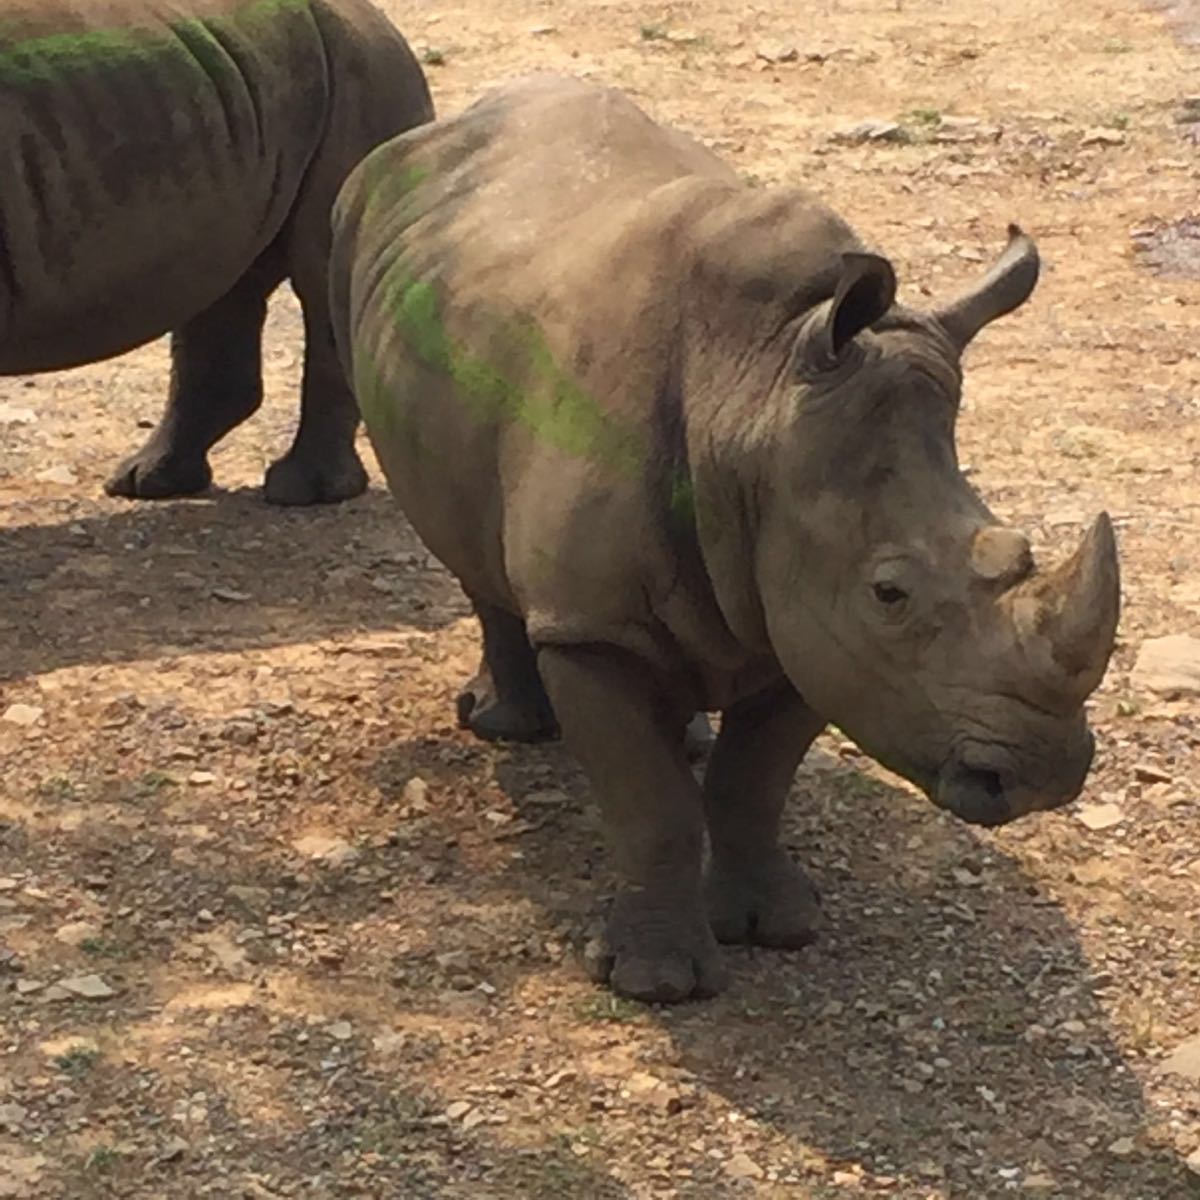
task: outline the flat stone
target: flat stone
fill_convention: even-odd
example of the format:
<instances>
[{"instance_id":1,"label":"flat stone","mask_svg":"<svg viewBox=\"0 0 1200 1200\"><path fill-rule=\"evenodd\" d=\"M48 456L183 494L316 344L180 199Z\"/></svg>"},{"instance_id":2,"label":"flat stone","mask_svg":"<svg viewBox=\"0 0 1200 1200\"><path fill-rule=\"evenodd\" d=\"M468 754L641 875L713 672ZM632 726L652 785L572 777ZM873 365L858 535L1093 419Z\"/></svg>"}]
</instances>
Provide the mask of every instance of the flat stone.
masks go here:
<instances>
[{"instance_id":1,"label":"flat stone","mask_svg":"<svg viewBox=\"0 0 1200 1200\"><path fill-rule=\"evenodd\" d=\"M1095 831L1100 831L1114 826L1122 822L1125 817L1124 811L1116 804L1105 802L1086 802L1077 806L1075 813L1077 819L1089 829Z\"/></svg>"},{"instance_id":2,"label":"flat stone","mask_svg":"<svg viewBox=\"0 0 1200 1200\"><path fill-rule=\"evenodd\" d=\"M9 723L24 727L32 726L41 720L44 714L43 708L18 702L9 705L2 715L2 719Z\"/></svg>"},{"instance_id":3,"label":"flat stone","mask_svg":"<svg viewBox=\"0 0 1200 1200\"><path fill-rule=\"evenodd\" d=\"M722 1166L727 1174L736 1179L762 1179L764 1175L763 1169L746 1154L742 1152L734 1153Z\"/></svg>"},{"instance_id":4,"label":"flat stone","mask_svg":"<svg viewBox=\"0 0 1200 1200\"><path fill-rule=\"evenodd\" d=\"M1175 634L1147 640L1141 646L1131 677L1132 685L1157 693L1176 697L1200 694L1200 638L1185 634Z\"/></svg>"},{"instance_id":5,"label":"flat stone","mask_svg":"<svg viewBox=\"0 0 1200 1200\"><path fill-rule=\"evenodd\" d=\"M61 988L78 997L89 999L105 999L115 996L115 992L97 973L66 978L58 982Z\"/></svg>"},{"instance_id":6,"label":"flat stone","mask_svg":"<svg viewBox=\"0 0 1200 1200\"><path fill-rule=\"evenodd\" d=\"M1196 1035L1177 1046L1173 1052L1159 1064L1158 1070L1163 1073L1170 1073L1195 1081L1200 1081L1200 1035Z\"/></svg>"},{"instance_id":7,"label":"flat stone","mask_svg":"<svg viewBox=\"0 0 1200 1200\"><path fill-rule=\"evenodd\" d=\"M20 1104L15 1102L0 1103L0 1127L16 1128L22 1125L28 1115L27 1110Z\"/></svg>"}]
</instances>

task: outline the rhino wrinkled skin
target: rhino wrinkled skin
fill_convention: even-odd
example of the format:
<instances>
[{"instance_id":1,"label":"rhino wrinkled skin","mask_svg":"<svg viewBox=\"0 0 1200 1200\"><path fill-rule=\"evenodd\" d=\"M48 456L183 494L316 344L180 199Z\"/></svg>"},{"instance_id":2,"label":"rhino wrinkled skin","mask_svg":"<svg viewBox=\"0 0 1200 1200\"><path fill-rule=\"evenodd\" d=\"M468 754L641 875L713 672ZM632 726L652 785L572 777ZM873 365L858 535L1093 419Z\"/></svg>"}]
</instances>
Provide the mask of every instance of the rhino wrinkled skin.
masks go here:
<instances>
[{"instance_id":1,"label":"rhino wrinkled skin","mask_svg":"<svg viewBox=\"0 0 1200 1200\"><path fill-rule=\"evenodd\" d=\"M1023 534L999 525L958 469L954 439L962 349L986 323L1022 304L1038 278L1037 250L1018 229L985 279L929 313L897 305L892 266L864 249L842 219L801 190L751 189L700 144L654 123L621 94L569 79L533 78L493 91L461 115L408 133L374 152L349 178L335 206L332 293L337 342L389 485L423 540L460 580L482 620L485 664L461 702L461 717L482 736L527 739L560 731L592 780L614 852L620 887L591 967L621 993L662 1002L715 992L724 980L716 940L795 948L812 939L819 914L816 892L777 841L781 810L801 757L828 722L965 821L993 826L1078 795L1094 753L1083 702L1101 679L1114 641L1120 589L1112 524L1101 513L1069 562L1040 571ZM682 730L696 711L721 711L720 730L700 787L683 755Z\"/></svg>"},{"instance_id":2,"label":"rhino wrinkled skin","mask_svg":"<svg viewBox=\"0 0 1200 1200\"><path fill-rule=\"evenodd\" d=\"M267 472L266 499L286 505L339 500L362 492L367 480L353 445L358 412L337 360L328 314L329 211L342 181L369 149L434 115L423 73L400 34L364 0L0 0L0 158L6 169L0 200L0 375L58 370L114 356L171 331L172 371L166 414L144 448L124 463L105 487L112 494L148 498L202 491L212 480L206 453L219 438L254 412L261 402L261 333L268 295L289 278L303 305L306 343L300 426L291 450Z\"/></svg>"}]
</instances>

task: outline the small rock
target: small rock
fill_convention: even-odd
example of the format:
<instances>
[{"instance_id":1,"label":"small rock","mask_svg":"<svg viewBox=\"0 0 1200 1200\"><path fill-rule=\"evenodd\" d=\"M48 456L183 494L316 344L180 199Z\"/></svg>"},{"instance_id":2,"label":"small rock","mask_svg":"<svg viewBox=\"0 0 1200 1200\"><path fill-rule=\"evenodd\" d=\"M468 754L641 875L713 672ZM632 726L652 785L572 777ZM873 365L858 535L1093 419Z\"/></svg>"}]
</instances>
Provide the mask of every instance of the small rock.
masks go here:
<instances>
[{"instance_id":1,"label":"small rock","mask_svg":"<svg viewBox=\"0 0 1200 1200\"><path fill-rule=\"evenodd\" d=\"M465 972L470 970L470 958L466 951L458 950L438 954L434 957L439 968L448 972Z\"/></svg>"},{"instance_id":2,"label":"small rock","mask_svg":"<svg viewBox=\"0 0 1200 1200\"><path fill-rule=\"evenodd\" d=\"M768 63L787 63L796 62L800 56L796 46L786 45L788 46L768 46L757 49L756 56Z\"/></svg>"},{"instance_id":3,"label":"small rock","mask_svg":"<svg viewBox=\"0 0 1200 1200\"><path fill-rule=\"evenodd\" d=\"M1109 1153L1117 1157L1127 1157L1133 1154L1136 1147L1133 1139L1129 1137L1122 1137L1111 1143L1108 1147Z\"/></svg>"},{"instance_id":4,"label":"small rock","mask_svg":"<svg viewBox=\"0 0 1200 1200\"><path fill-rule=\"evenodd\" d=\"M216 778L214 773L204 770L194 770L188 776L188 783L195 786L204 786L209 785L215 782Z\"/></svg>"},{"instance_id":5,"label":"small rock","mask_svg":"<svg viewBox=\"0 0 1200 1200\"><path fill-rule=\"evenodd\" d=\"M1134 770L1134 778L1140 782L1153 783L1173 783L1173 775L1150 763L1143 762L1135 765Z\"/></svg>"},{"instance_id":6,"label":"small rock","mask_svg":"<svg viewBox=\"0 0 1200 1200\"><path fill-rule=\"evenodd\" d=\"M0 425L11 424L25 424L32 423L37 419L34 411L28 408L15 406L0 400Z\"/></svg>"},{"instance_id":7,"label":"small rock","mask_svg":"<svg viewBox=\"0 0 1200 1200\"><path fill-rule=\"evenodd\" d=\"M329 1036L339 1041L346 1041L352 1038L353 1034L353 1030L350 1022L344 1020L333 1023L326 1027L326 1031Z\"/></svg>"},{"instance_id":8,"label":"small rock","mask_svg":"<svg viewBox=\"0 0 1200 1200\"><path fill-rule=\"evenodd\" d=\"M162 1151L157 1157L156 1162L160 1164L168 1164L178 1161L189 1149L187 1141L178 1136L169 1140L164 1146Z\"/></svg>"},{"instance_id":9,"label":"small rock","mask_svg":"<svg viewBox=\"0 0 1200 1200\"><path fill-rule=\"evenodd\" d=\"M1056 1186L1055 1177L1043 1171L1026 1176L1022 1185L1025 1190L1033 1190L1037 1191L1048 1190Z\"/></svg>"},{"instance_id":10,"label":"small rock","mask_svg":"<svg viewBox=\"0 0 1200 1200\"><path fill-rule=\"evenodd\" d=\"M60 465L37 472L34 478L40 482L46 482L67 485L72 485L78 483L78 478L69 466Z\"/></svg>"},{"instance_id":11,"label":"small rock","mask_svg":"<svg viewBox=\"0 0 1200 1200\"><path fill-rule=\"evenodd\" d=\"M569 1068L565 1068L555 1072L546 1079L543 1086L548 1089L556 1088L562 1084L574 1082L578 1077L578 1071Z\"/></svg>"},{"instance_id":12,"label":"small rock","mask_svg":"<svg viewBox=\"0 0 1200 1200\"><path fill-rule=\"evenodd\" d=\"M0 892L6 892L15 890L20 886L20 882L16 879L11 877L0 877Z\"/></svg>"},{"instance_id":13,"label":"small rock","mask_svg":"<svg viewBox=\"0 0 1200 1200\"><path fill-rule=\"evenodd\" d=\"M1077 806L1075 813L1077 819L1092 831L1099 831L1115 826L1124 820L1124 812L1118 805L1106 802L1086 802Z\"/></svg>"},{"instance_id":14,"label":"small rock","mask_svg":"<svg viewBox=\"0 0 1200 1200\"><path fill-rule=\"evenodd\" d=\"M413 776L405 785L402 792L402 799L406 815L423 815L429 812L430 807L428 799L429 793L428 785L421 777Z\"/></svg>"},{"instance_id":15,"label":"small rock","mask_svg":"<svg viewBox=\"0 0 1200 1200\"><path fill-rule=\"evenodd\" d=\"M528 31L529 35L534 37L545 36L557 32L557 26L548 25L538 25L530 27Z\"/></svg>"},{"instance_id":16,"label":"small rock","mask_svg":"<svg viewBox=\"0 0 1200 1200\"><path fill-rule=\"evenodd\" d=\"M736 1152L722 1165L725 1172L735 1179L762 1179L764 1175L764 1170L744 1152Z\"/></svg>"},{"instance_id":17,"label":"small rock","mask_svg":"<svg viewBox=\"0 0 1200 1200\"><path fill-rule=\"evenodd\" d=\"M445 1116L451 1120L459 1120L465 1116L472 1108L471 1103L464 1101L457 1101L450 1104L445 1110Z\"/></svg>"},{"instance_id":18,"label":"small rock","mask_svg":"<svg viewBox=\"0 0 1200 1200\"><path fill-rule=\"evenodd\" d=\"M867 120L835 131L832 137L833 141L852 143L879 142L906 142L911 139L909 133L897 122L878 120Z\"/></svg>"},{"instance_id":19,"label":"small rock","mask_svg":"<svg viewBox=\"0 0 1200 1200\"><path fill-rule=\"evenodd\" d=\"M1131 677L1131 682L1134 686L1168 696L1200 695L1200 638L1184 634L1176 634L1144 641L1141 647Z\"/></svg>"},{"instance_id":20,"label":"small rock","mask_svg":"<svg viewBox=\"0 0 1200 1200\"><path fill-rule=\"evenodd\" d=\"M487 1115L479 1109L471 1109L462 1119L462 1126L464 1130L468 1131L487 1121L488 1119Z\"/></svg>"},{"instance_id":21,"label":"small rock","mask_svg":"<svg viewBox=\"0 0 1200 1200\"><path fill-rule=\"evenodd\" d=\"M233 603L244 602L252 599L251 594L239 591L231 588L221 587L215 587L211 590L211 594L215 599Z\"/></svg>"},{"instance_id":22,"label":"small rock","mask_svg":"<svg viewBox=\"0 0 1200 1200\"><path fill-rule=\"evenodd\" d=\"M1095 128L1085 132L1082 139L1081 144L1085 146L1092 145L1110 145L1115 146L1124 144L1126 139L1123 133L1115 129Z\"/></svg>"},{"instance_id":23,"label":"small rock","mask_svg":"<svg viewBox=\"0 0 1200 1200\"><path fill-rule=\"evenodd\" d=\"M270 892L265 888L248 885L235 885L227 887L227 895L252 912L261 911L270 903Z\"/></svg>"},{"instance_id":24,"label":"small rock","mask_svg":"<svg viewBox=\"0 0 1200 1200\"><path fill-rule=\"evenodd\" d=\"M24 727L32 726L41 720L44 714L44 709L38 706L30 705L18 702L12 704L4 711L2 719L7 722Z\"/></svg>"},{"instance_id":25,"label":"small rock","mask_svg":"<svg viewBox=\"0 0 1200 1200\"><path fill-rule=\"evenodd\" d=\"M46 986L44 982L32 979L25 978L17 980L15 987L18 995L28 995L40 991Z\"/></svg>"},{"instance_id":26,"label":"small rock","mask_svg":"<svg viewBox=\"0 0 1200 1200\"><path fill-rule=\"evenodd\" d=\"M97 974L90 974L62 979L58 985L66 991L81 998L90 999L104 999L116 995L115 991Z\"/></svg>"},{"instance_id":27,"label":"small rock","mask_svg":"<svg viewBox=\"0 0 1200 1200\"><path fill-rule=\"evenodd\" d=\"M17 1102L0 1103L0 1127L6 1127L15 1132L23 1123L27 1116L27 1110Z\"/></svg>"},{"instance_id":28,"label":"small rock","mask_svg":"<svg viewBox=\"0 0 1200 1200\"><path fill-rule=\"evenodd\" d=\"M292 845L300 853L334 867L341 867L350 865L357 861L360 856L358 851L342 839L326 835L312 834L296 840Z\"/></svg>"},{"instance_id":29,"label":"small rock","mask_svg":"<svg viewBox=\"0 0 1200 1200\"><path fill-rule=\"evenodd\" d=\"M64 923L55 933L55 939L63 944L71 946L78 946L85 940L100 938L102 932L101 927L93 922L82 921Z\"/></svg>"},{"instance_id":30,"label":"small rock","mask_svg":"<svg viewBox=\"0 0 1200 1200\"><path fill-rule=\"evenodd\" d=\"M1200 1081L1200 1034L1183 1042L1164 1060L1159 1065L1158 1070L1163 1073L1171 1073L1195 1081Z\"/></svg>"},{"instance_id":31,"label":"small rock","mask_svg":"<svg viewBox=\"0 0 1200 1200\"><path fill-rule=\"evenodd\" d=\"M1196 1175L1200 1176L1200 1147L1199 1147L1189 1155L1184 1161L1186 1167Z\"/></svg>"}]
</instances>

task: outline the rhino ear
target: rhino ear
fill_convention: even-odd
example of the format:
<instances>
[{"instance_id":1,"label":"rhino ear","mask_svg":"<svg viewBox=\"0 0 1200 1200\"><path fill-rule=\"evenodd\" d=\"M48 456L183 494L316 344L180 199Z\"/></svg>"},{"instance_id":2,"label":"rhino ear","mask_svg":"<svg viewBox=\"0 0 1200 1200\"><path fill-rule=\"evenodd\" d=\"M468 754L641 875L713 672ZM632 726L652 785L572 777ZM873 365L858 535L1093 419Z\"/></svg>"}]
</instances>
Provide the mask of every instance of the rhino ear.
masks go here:
<instances>
[{"instance_id":1,"label":"rhino ear","mask_svg":"<svg viewBox=\"0 0 1200 1200\"><path fill-rule=\"evenodd\" d=\"M842 273L832 298L816 312L804 332L797 350L797 368L803 373L819 372L836 366L846 348L857 335L880 319L893 306L896 290L895 272L889 261L881 256L867 253L843 253L842 258Z\"/></svg>"}]
</instances>

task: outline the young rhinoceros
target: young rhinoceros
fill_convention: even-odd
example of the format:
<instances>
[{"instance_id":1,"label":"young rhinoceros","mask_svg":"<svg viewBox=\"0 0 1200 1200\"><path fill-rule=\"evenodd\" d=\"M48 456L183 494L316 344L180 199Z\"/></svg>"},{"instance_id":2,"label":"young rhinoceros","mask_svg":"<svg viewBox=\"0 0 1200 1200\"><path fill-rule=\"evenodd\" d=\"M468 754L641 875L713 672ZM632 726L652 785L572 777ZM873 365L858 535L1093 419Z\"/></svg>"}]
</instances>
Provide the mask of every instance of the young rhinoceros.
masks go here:
<instances>
[{"instance_id":1,"label":"young rhinoceros","mask_svg":"<svg viewBox=\"0 0 1200 1200\"><path fill-rule=\"evenodd\" d=\"M621 882L596 967L618 992L659 1002L715 992L723 980L716 939L794 948L810 941L818 913L815 892L776 839L794 769L828 722L965 821L993 826L1078 795L1094 752L1082 705L1105 671L1118 617L1118 567L1110 519L1101 514L1071 560L1050 573L1035 570L1026 538L998 524L958 471L954 438L963 348L985 324L1025 301L1039 270L1034 244L1014 228L1004 257L976 288L928 314L895 305L893 271L834 214L801 190L752 190L702 146L653 122L619 92L557 78L521 82L492 93L459 116L404 135L373 153L348 181L334 209L334 324L373 443L393 491L426 544L460 580L480 615L493 694L480 698L487 733L527 736L556 718L599 795ZM723 713L702 789L684 760L682 729L697 709ZM701 871L706 828L712 863Z\"/></svg>"},{"instance_id":2,"label":"young rhinoceros","mask_svg":"<svg viewBox=\"0 0 1200 1200\"><path fill-rule=\"evenodd\" d=\"M328 314L329 214L348 171L374 146L434 115L423 73L402 37L367 0L83 0L0 0L0 158L6 169L0 200L0 375L57 370L117 355L171 330L173 367L166 414L144 448L124 463L105 487L110 494L149 498L203 491L212 479L206 453L218 439L254 412L261 402L261 333L268 295L289 277L303 305L306 342L300 426L290 451L266 473L266 499L283 505L335 501L361 493L367 480L353 444L359 414L337 360Z\"/></svg>"}]
</instances>

